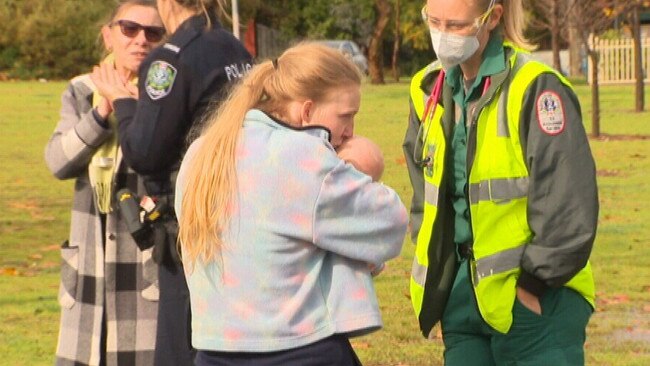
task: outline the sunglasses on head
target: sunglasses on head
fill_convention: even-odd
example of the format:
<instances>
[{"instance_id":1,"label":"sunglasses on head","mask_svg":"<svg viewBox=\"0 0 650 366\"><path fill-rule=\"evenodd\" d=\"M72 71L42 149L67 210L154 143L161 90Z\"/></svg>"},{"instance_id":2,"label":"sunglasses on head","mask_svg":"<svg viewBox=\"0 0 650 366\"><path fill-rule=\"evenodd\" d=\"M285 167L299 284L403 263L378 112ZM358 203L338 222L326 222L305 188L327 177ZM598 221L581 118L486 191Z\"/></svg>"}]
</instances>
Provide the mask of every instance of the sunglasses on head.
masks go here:
<instances>
[{"instance_id":1,"label":"sunglasses on head","mask_svg":"<svg viewBox=\"0 0 650 366\"><path fill-rule=\"evenodd\" d=\"M119 25L122 34L127 37L132 38L136 37L139 34L140 30L144 30L145 37L147 41L152 42L159 42L163 37L165 33L165 29L163 27L151 26L145 26L133 21L125 20L118 20L111 23L110 26Z\"/></svg>"}]
</instances>

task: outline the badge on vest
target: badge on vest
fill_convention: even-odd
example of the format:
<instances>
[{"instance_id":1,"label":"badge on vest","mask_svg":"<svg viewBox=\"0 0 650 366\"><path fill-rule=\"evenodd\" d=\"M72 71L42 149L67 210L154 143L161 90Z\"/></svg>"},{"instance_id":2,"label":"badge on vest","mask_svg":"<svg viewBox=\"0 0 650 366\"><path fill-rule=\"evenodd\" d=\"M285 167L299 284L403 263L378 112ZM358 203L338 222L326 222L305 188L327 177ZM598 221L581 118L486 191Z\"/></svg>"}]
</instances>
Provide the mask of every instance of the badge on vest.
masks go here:
<instances>
[{"instance_id":1,"label":"badge on vest","mask_svg":"<svg viewBox=\"0 0 650 366\"><path fill-rule=\"evenodd\" d=\"M563 104L558 94L548 90L541 93L537 98L536 107L538 122L542 131L550 135L557 135L563 131L565 127L565 117Z\"/></svg>"},{"instance_id":2,"label":"badge on vest","mask_svg":"<svg viewBox=\"0 0 650 366\"><path fill-rule=\"evenodd\" d=\"M176 68L167 62L158 60L154 62L150 65L145 83L145 89L149 97L154 100L160 99L168 95L171 91L177 72Z\"/></svg>"}]
</instances>

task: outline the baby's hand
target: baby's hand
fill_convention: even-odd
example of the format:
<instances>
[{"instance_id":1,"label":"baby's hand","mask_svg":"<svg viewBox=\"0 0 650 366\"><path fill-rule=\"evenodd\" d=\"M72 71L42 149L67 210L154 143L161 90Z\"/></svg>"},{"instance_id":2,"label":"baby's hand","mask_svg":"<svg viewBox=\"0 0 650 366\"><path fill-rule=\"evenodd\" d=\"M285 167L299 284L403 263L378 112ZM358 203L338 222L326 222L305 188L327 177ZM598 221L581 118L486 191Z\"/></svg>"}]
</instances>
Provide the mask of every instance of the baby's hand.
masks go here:
<instances>
[{"instance_id":1,"label":"baby's hand","mask_svg":"<svg viewBox=\"0 0 650 366\"><path fill-rule=\"evenodd\" d=\"M370 176L375 181L379 181L383 173L384 165L383 156L379 147L373 141L361 136L356 135L344 141L337 149L337 153L340 158L348 163L352 164L356 169Z\"/></svg>"},{"instance_id":2,"label":"baby's hand","mask_svg":"<svg viewBox=\"0 0 650 366\"><path fill-rule=\"evenodd\" d=\"M376 265L371 263L369 264L368 264L370 271L371 275L374 277L378 276L385 268L385 263L382 262L382 263Z\"/></svg>"}]
</instances>

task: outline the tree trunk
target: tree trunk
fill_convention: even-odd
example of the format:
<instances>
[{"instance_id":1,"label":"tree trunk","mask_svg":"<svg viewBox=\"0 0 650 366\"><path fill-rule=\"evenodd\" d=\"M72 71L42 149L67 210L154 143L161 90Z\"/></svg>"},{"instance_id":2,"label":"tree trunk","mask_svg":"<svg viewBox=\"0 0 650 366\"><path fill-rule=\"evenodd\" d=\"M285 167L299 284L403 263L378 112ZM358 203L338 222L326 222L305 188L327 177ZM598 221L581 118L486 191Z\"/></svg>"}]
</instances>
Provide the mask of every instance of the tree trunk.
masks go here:
<instances>
[{"instance_id":1,"label":"tree trunk","mask_svg":"<svg viewBox=\"0 0 650 366\"><path fill-rule=\"evenodd\" d=\"M368 54L369 62L369 73L372 84L384 84L383 65L383 56L382 49L383 33L390 19L391 6L388 0L375 0L376 20L369 44Z\"/></svg>"},{"instance_id":2,"label":"tree trunk","mask_svg":"<svg viewBox=\"0 0 650 366\"><path fill-rule=\"evenodd\" d=\"M600 137L600 121L599 90L598 71L599 55L597 51L590 49L587 51L592 62L591 77L592 77L591 90L592 112L592 137Z\"/></svg>"},{"instance_id":3,"label":"tree trunk","mask_svg":"<svg viewBox=\"0 0 650 366\"><path fill-rule=\"evenodd\" d=\"M635 112L644 112L644 97L645 99L643 67L642 63L643 59L641 44L641 37L639 11L639 5L636 5L631 12L631 18L634 49L634 57L635 83Z\"/></svg>"},{"instance_id":4,"label":"tree trunk","mask_svg":"<svg viewBox=\"0 0 650 366\"><path fill-rule=\"evenodd\" d=\"M584 76L583 63L583 55L581 51L581 38L575 17L571 15L574 11L575 3L576 0L568 0L566 10L570 13L567 17L568 38L569 52L569 73L571 77Z\"/></svg>"},{"instance_id":5,"label":"tree trunk","mask_svg":"<svg viewBox=\"0 0 650 366\"><path fill-rule=\"evenodd\" d=\"M553 61L553 67L561 73L563 73L562 68L560 57L560 29L558 20L559 16L559 0L552 0L550 6L551 4L551 14L553 15L550 20L551 25L550 29L551 37L551 42Z\"/></svg>"},{"instance_id":6,"label":"tree trunk","mask_svg":"<svg viewBox=\"0 0 650 366\"><path fill-rule=\"evenodd\" d=\"M400 74L398 63L398 58L400 47L400 0L395 0L395 23L394 38L392 58L392 69L393 75L395 82L399 82Z\"/></svg>"}]
</instances>

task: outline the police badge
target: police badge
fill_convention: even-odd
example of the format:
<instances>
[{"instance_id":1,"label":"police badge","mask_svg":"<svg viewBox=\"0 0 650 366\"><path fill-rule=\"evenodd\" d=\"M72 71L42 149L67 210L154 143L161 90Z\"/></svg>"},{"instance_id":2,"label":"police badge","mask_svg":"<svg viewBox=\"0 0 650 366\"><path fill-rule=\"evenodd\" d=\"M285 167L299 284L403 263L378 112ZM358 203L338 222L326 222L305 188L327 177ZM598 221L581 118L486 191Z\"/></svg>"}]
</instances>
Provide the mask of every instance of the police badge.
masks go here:
<instances>
[{"instance_id":1,"label":"police badge","mask_svg":"<svg viewBox=\"0 0 650 366\"><path fill-rule=\"evenodd\" d=\"M158 60L154 62L150 65L145 83L145 88L148 95L152 100L158 100L168 95L171 91L177 72L176 68L167 62Z\"/></svg>"}]
</instances>

